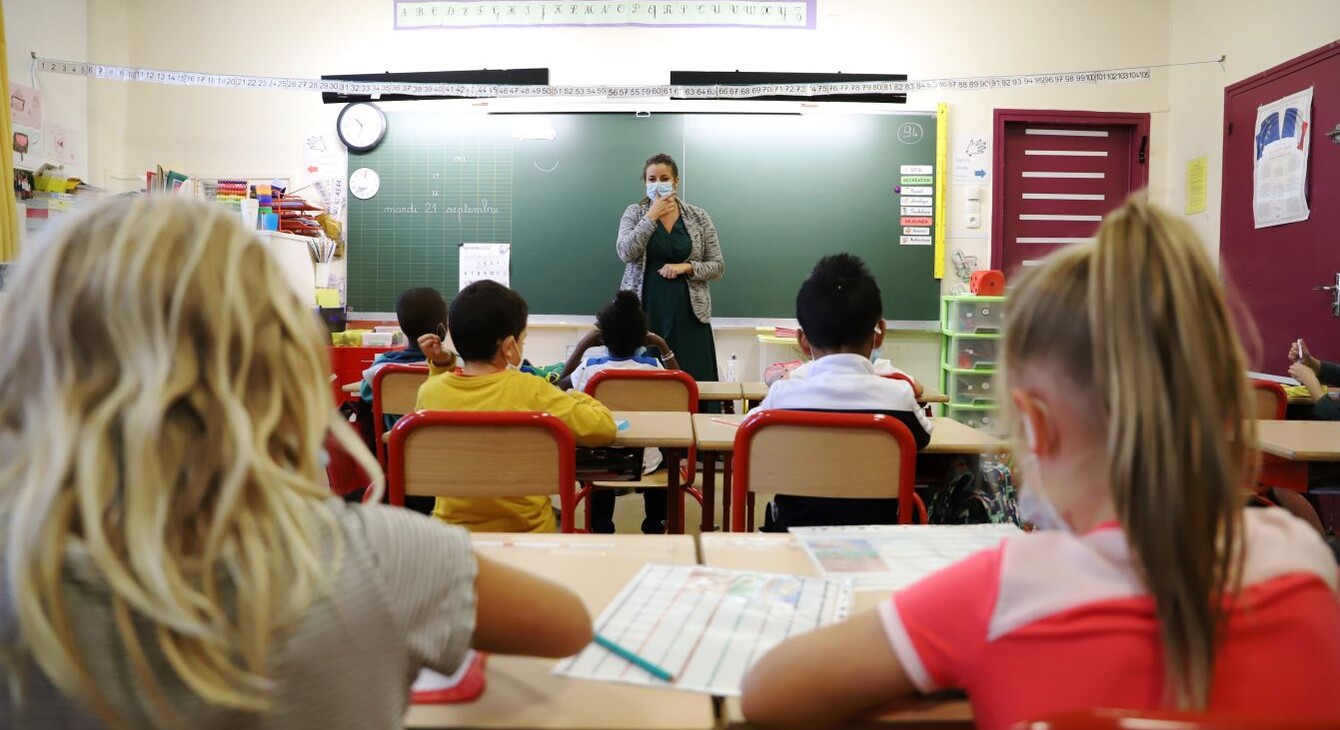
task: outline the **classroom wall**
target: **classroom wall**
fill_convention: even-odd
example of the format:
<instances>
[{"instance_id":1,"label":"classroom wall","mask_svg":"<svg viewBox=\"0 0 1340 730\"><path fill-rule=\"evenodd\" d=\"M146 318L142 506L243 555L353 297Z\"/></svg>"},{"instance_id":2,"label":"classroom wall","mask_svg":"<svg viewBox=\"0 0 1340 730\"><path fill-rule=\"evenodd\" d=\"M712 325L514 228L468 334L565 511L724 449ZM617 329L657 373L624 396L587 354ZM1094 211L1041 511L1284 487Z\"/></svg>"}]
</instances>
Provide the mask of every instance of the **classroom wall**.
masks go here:
<instances>
[{"instance_id":1,"label":"classroom wall","mask_svg":"<svg viewBox=\"0 0 1340 730\"><path fill-rule=\"evenodd\" d=\"M1171 151L1164 159L1167 165L1168 194L1166 201L1175 211L1185 211L1185 167L1188 160L1201 156L1208 157L1208 188L1206 212L1186 217L1201 234L1217 260L1220 237L1224 88L1340 38L1340 3L1335 0L1298 0L1289 4L1287 14L1274 20L1262 14L1262 5L1245 0L1172 0L1172 44L1174 61L1193 60L1228 55L1222 69L1217 65L1192 68L1171 75L1168 100L1174 113L1170 130ZM1313 144L1328 143L1323 137L1315 137Z\"/></svg>"},{"instance_id":2,"label":"classroom wall","mask_svg":"<svg viewBox=\"0 0 1340 730\"><path fill-rule=\"evenodd\" d=\"M87 172L88 82L82 78L70 77L33 76L30 53L59 58L85 59L89 53L88 0L3 0L8 71L11 82L37 87L42 93L44 122L54 122L74 130L81 136L80 153L81 160L76 164L66 166L66 173L83 177ZM4 140L3 154L12 154L10 140Z\"/></svg>"},{"instance_id":3,"label":"classroom wall","mask_svg":"<svg viewBox=\"0 0 1340 730\"><path fill-rule=\"evenodd\" d=\"M181 3L170 0L100 0L90 8L90 45L102 58L120 48L124 62L160 68L307 76L321 73L547 66L555 83L662 83L671 68L800 71L904 72L915 78L1088 69L1160 63L1168 59L1169 10L1167 0L1129 0L1119 3L1076 3L1065 0L911 2L907 0L822 0L816 31L601 29L533 29L393 32L390 0L294 0L271 9L263 23L236 4ZM312 94L165 87L93 81L100 140L114 147L100 157L94 180L132 189L146 168L158 163L202 174L295 175L302 165L300 142L305 131L331 126L335 109L319 105ZM1154 111L1153 159L1166 149L1167 73L1159 71L1151 83L1023 89L1010 91L912 95L908 108L933 109L937 101L949 101L955 142L990 132L993 107ZM982 229L968 230L950 209L951 244L987 259L989 209ZM1150 183L1156 195L1163 195L1165 166L1157 165ZM101 114L117 98L125 100L123 113ZM955 188L949 202L954 207L963 192Z\"/></svg>"},{"instance_id":4,"label":"classroom wall","mask_svg":"<svg viewBox=\"0 0 1340 730\"><path fill-rule=\"evenodd\" d=\"M1166 0L1126 0L1116 3L1027 0L993 4L978 0L821 0L816 31L603 29L530 29L396 32L391 29L391 0L295 0L265 9L264 21L245 4L184 3L171 0L100 0L89 7L89 59L169 69L303 76L337 73L546 66L558 84L663 83L670 69L880 72L901 72L915 78L1083 70L1164 63L1169 57L1169 8ZM302 137L311 130L331 129L337 108L320 105L312 94L183 88L91 81L89 94L94 126L94 181L117 191L138 188L144 171L157 163L203 175L300 176ZM932 110L940 100L951 104L951 149L975 135L990 135L993 107L1153 112L1152 159L1157 163L1167 147L1167 73L1158 70L1150 83L1021 89L1012 91L913 95L906 108ZM984 190L983 228L967 230L960 215L963 187L950 186L948 246L989 263L989 188ZM900 363L922 377L935 378L939 349L933 337L900 334L889 342ZM722 331L717 338L722 363L735 351L753 372L758 354L747 331ZM544 352L561 352L564 334L532 338L532 347ZM1156 197L1166 195L1165 164L1155 164L1150 183ZM945 291L961 286L949 267Z\"/></svg>"}]
</instances>

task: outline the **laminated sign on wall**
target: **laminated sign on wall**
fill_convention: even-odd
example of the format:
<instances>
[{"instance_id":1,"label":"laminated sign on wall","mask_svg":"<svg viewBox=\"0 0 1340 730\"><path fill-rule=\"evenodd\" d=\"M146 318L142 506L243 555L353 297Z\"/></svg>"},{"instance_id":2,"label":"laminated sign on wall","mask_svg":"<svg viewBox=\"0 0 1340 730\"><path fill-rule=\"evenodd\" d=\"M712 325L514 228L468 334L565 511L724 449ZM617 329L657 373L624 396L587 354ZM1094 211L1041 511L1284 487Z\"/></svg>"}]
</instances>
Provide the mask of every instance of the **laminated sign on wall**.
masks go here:
<instances>
[{"instance_id":1,"label":"laminated sign on wall","mask_svg":"<svg viewBox=\"0 0 1340 730\"><path fill-rule=\"evenodd\" d=\"M1311 113L1313 88L1309 88L1272 103L1258 107L1255 128L1253 182L1253 208L1255 229L1307 220L1310 213L1306 197L1306 175L1310 151Z\"/></svg>"}]
</instances>

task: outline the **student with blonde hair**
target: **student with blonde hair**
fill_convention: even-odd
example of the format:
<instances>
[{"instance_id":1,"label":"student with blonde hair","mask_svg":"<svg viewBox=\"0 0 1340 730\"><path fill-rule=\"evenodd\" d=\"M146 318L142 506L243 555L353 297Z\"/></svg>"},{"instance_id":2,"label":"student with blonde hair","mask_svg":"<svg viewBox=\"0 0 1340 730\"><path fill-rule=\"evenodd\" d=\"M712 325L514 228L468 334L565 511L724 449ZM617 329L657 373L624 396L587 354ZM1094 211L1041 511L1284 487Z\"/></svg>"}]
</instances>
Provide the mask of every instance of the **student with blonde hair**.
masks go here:
<instances>
[{"instance_id":1,"label":"student with blonde hair","mask_svg":"<svg viewBox=\"0 0 1340 730\"><path fill-rule=\"evenodd\" d=\"M312 312L292 293L264 245L225 208L186 201L138 199L113 202L71 222L20 264L0 305L7 346L0 348L0 625L0 727L123 728L399 728L418 669L456 670L468 648L559 657L579 650L590 639L590 620L580 601L565 589L473 555L467 533L408 511L379 505L344 505L320 484L319 454L328 432L372 474L376 461L337 416L329 392L325 339Z\"/></svg>"},{"instance_id":2,"label":"student with blonde hair","mask_svg":"<svg viewBox=\"0 0 1340 730\"><path fill-rule=\"evenodd\" d=\"M1243 509L1255 462L1245 362L1217 276L1198 238L1185 222L1136 198L1107 216L1093 244L1075 245L1026 274L1011 297L1010 323L1004 337L1004 365L1025 495L1033 500L1030 519L1056 528L1017 536L896 592L875 610L781 644L754 666L744 686L743 711L757 725L823 727L867 714L907 693L966 689L979 727L1000 728L1065 711L1099 707L1207 709L1263 717L1289 714L1333 718L1340 714L1340 612L1335 564L1317 532L1280 509Z\"/></svg>"}]
</instances>

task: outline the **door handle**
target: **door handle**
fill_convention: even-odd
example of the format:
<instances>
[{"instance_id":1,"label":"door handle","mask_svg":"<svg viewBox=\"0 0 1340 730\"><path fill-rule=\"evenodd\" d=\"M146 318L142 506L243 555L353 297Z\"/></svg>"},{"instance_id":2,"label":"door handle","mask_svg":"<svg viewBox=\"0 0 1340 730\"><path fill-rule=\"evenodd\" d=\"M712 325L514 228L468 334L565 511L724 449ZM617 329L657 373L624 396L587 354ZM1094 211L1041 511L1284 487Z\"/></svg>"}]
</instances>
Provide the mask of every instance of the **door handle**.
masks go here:
<instances>
[{"instance_id":1,"label":"door handle","mask_svg":"<svg viewBox=\"0 0 1340 730\"><path fill-rule=\"evenodd\" d=\"M1335 285L1325 286L1314 286L1313 291L1324 291L1332 294L1332 316L1336 318L1340 318L1340 271L1336 275Z\"/></svg>"}]
</instances>

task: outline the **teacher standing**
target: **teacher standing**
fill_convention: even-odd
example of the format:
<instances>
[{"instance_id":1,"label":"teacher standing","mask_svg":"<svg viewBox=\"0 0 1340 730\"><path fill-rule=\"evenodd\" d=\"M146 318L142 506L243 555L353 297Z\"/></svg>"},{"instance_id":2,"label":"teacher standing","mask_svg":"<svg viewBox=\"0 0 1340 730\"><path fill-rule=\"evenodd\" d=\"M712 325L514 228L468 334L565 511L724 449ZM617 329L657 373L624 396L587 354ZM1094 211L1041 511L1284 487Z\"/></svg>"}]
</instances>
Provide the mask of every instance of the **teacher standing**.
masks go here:
<instances>
[{"instance_id":1,"label":"teacher standing","mask_svg":"<svg viewBox=\"0 0 1340 730\"><path fill-rule=\"evenodd\" d=\"M641 202L628 206L621 219L616 248L620 259L626 264L620 288L638 293L648 316L649 329L662 337L673 351L682 369L699 381L713 381L719 378L713 335L711 327L711 298L708 282L720 278L725 268L715 227L705 210L679 200L679 172L677 164L668 154L658 154L646 160L643 171L646 195Z\"/></svg>"}]
</instances>

